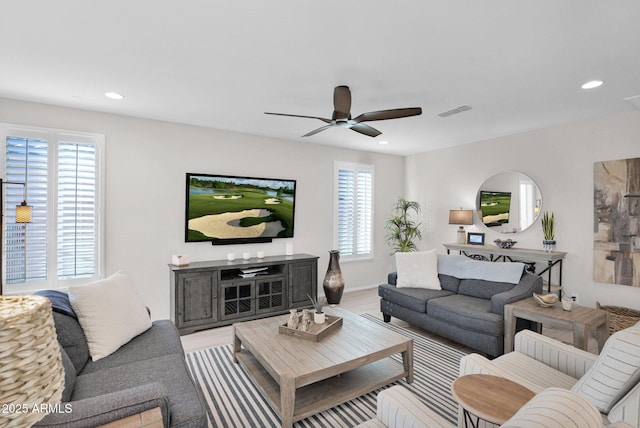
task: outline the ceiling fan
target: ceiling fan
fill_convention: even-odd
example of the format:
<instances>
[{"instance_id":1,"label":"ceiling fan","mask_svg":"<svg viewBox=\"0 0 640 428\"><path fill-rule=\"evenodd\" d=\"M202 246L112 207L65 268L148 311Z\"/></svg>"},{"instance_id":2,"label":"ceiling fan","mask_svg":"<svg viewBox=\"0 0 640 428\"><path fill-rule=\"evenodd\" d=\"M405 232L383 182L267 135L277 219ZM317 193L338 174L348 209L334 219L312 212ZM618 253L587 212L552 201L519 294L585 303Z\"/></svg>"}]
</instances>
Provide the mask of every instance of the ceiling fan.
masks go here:
<instances>
[{"instance_id":1,"label":"ceiling fan","mask_svg":"<svg viewBox=\"0 0 640 428\"><path fill-rule=\"evenodd\" d=\"M318 119L328 124L307 133L302 137L312 136L331 127L344 127L371 137L376 137L382 133L378 130L362 122L394 119L419 115L423 112L420 107L393 109L370 112L361 114L353 119L350 112L351 106L351 92L348 86L337 86L334 90L334 111L331 119L314 116L312 116L265 112L264 114L306 118Z\"/></svg>"}]
</instances>

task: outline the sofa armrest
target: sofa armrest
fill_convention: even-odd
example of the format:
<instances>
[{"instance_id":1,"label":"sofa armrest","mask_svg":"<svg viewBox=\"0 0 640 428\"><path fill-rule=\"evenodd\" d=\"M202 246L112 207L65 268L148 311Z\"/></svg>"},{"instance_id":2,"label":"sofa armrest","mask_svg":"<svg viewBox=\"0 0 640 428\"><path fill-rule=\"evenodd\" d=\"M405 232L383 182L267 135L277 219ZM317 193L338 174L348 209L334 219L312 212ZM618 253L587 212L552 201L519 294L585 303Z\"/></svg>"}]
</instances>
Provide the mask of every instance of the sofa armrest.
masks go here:
<instances>
[{"instance_id":1,"label":"sofa armrest","mask_svg":"<svg viewBox=\"0 0 640 428\"><path fill-rule=\"evenodd\" d=\"M529 273L525 273L518 284L510 290L508 291L496 294L491 298L492 308L493 313L504 316L504 306L517 301L531 297L535 293L541 293L543 284L542 277Z\"/></svg>"},{"instance_id":2,"label":"sofa armrest","mask_svg":"<svg viewBox=\"0 0 640 428\"><path fill-rule=\"evenodd\" d=\"M454 426L432 410L419 400L414 394L401 385L397 385L379 392L377 396L377 410L376 415L378 420L388 427L393 428L401 427L406 428L418 428L422 427L437 428L451 428Z\"/></svg>"},{"instance_id":3,"label":"sofa armrest","mask_svg":"<svg viewBox=\"0 0 640 428\"><path fill-rule=\"evenodd\" d=\"M161 409L163 423L164 427L169 425L169 401L165 387L155 382L124 390L61 404L59 412L48 414L34 426L38 427L75 428L94 427L135 415L157 407Z\"/></svg>"},{"instance_id":4,"label":"sofa armrest","mask_svg":"<svg viewBox=\"0 0 640 428\"><path fill-rule=\"evenodd\" d=\"M582 377L591 367L595 362L598 356L559 341L528 330L523 330L515 335L514 351L518 352L538 361L561 372L578 379Z\"/></svg>"}]
</instances>

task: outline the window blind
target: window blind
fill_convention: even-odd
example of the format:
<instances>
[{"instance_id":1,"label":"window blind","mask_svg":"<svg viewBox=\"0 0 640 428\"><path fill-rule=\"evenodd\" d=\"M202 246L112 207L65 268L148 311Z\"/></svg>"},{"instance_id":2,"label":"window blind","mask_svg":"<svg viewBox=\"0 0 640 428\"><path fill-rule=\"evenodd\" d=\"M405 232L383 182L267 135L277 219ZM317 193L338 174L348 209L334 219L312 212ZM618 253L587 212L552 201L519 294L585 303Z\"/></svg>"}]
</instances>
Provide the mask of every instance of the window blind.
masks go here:
<instances>
[{"instance_id":1,"label":"window blind","mask_svg":"<svg viewBox=\"0 0 640 428\"><path fill-rule=\"evenodd\" d=\"M3 249L5 282L11 291L32 290L43 288L57 288L76 278L99 277L102 234L98 219L100 201L99 197L100 169L99 155L103 142L103 136L87 134L75 134L38 129L4 128L0 127L0 134L4 135L5 176L7 181L26 183L26 201L32 208L32 222L27 224L15 224L15 207L25 199L25 186L6 183L4 187L4 223Z\"/></svg>"},{"instance_id":2,"label":"window blind","mask_svg":"<svg viewBox=\"0 0 640 428\"><path fill-rule=\"evenodd\" d=\"M373 166L344 163L336 163L336 226L336 246L344 259L351 259L369 257L373 255L373 232L372 228L373 220Z\"/></svg>"}]
</instances>

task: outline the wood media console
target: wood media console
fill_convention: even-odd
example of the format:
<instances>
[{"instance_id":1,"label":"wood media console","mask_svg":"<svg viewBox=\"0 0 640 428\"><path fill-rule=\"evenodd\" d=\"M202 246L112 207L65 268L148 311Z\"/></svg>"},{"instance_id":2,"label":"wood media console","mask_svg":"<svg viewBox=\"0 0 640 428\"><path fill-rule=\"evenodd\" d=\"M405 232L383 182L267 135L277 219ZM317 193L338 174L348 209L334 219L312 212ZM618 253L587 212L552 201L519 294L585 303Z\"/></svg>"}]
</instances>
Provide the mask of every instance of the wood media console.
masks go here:
<instances>
[{"instance_id":1,"label":"wood media console","mask_svg":"<svg viewBox=\"0 0 640 428\"><path fill-rule=\"evenodd\" d=\"M171 272L171 319L179 330L181 335L188 334L201 330L274 315L286 313L293 308L304 308L312 306L308 296L317 296L317 256L299 254L288 256L271 256L261 259L237 260L233 261L221 260L194 262L185 266L169 265Z\"/></svg>"}]
</instances>

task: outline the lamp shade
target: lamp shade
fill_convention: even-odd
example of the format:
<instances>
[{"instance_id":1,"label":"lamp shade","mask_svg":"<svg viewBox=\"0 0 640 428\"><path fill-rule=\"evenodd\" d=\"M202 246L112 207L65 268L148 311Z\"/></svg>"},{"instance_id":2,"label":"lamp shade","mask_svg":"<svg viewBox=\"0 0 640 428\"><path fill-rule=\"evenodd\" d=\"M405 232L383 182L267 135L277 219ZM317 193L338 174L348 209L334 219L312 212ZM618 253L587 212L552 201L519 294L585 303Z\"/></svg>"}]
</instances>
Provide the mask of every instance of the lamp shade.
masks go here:
<instances>
[{"instance_id":1,"label":"lamp shade","mask_svg":"<svg viewBox=\"0 0 640 428\"><path fill-rule=\"evenodd\" d=\"M52 314L51 303L48 299L38 295L8 296L2 295L0 300L0 403L10 408L14 407L22 411L3 414L1 418L8 418L8 427L29 427L44 417L48 411L61 401L64 384L64 372L61 355Z\"/></svg>"},{"instance_id":2,"label":"lamp shade","mask_svg":"<svg viewBox=\"0 0 640 428\"><path fill-rule=\"evenodd\" d=\"M466 210L460 209L458 210L450 210L449 215L449 224L460 225L471 225L474 223L473 218L473 210Z\"/></svg>"},{"instance_id":3,"label":"lamp shade","mask_svg":"<svg viewBox=\"0 0 640 428\"><path fill-rule=\"evenodd\" d=\"M16 214L15 212L16 223L30 223L32 220L32 207L25 202L24 200L21 204L16 206Z\"/></svg>"}]
</instances>

